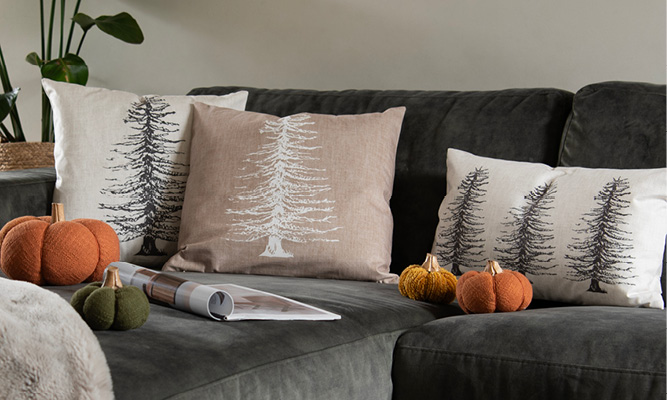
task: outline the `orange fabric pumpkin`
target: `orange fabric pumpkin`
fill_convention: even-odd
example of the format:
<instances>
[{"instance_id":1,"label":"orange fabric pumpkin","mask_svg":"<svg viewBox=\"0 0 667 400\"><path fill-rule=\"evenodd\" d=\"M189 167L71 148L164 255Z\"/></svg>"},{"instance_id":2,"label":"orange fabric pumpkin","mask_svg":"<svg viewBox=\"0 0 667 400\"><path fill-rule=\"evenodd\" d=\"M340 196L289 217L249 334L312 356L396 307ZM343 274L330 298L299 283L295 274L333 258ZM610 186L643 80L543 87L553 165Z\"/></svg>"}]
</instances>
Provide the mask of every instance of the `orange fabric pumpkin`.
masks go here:
<instances>
[{"instance_id":1,"label":"orange fabric pumpkin","mask_svg":"<svg viewBox=\"0 0 667 400\"><path fill-rule=\"evenodd\" d=\"M51 217L23 216L10 221L0 230L0 268L9 278L26 281L36 284L70 285L88 281L102 280L104 270L108 264L119 260L119 241L114 229L102 221L91 219L77 219L70 221L65 221L62 204L53 204Z\"/></svg>"},{"instance_id":2,"label":"orange fabric pumpkin","mask_svg":"<svg viewBox=\"0 0 667 400\"><path fill-rule=\"evenodd\" d=\"M532 286L529 280L521 273L509 270L503 270L496 261L489 260L483 272L473 271L467 272L460 277L457 286L457 300L462 310L467 313L491 313L495 311L505 312L523 310L530 304L533 294Z\"/></svg>"}]
</instances>

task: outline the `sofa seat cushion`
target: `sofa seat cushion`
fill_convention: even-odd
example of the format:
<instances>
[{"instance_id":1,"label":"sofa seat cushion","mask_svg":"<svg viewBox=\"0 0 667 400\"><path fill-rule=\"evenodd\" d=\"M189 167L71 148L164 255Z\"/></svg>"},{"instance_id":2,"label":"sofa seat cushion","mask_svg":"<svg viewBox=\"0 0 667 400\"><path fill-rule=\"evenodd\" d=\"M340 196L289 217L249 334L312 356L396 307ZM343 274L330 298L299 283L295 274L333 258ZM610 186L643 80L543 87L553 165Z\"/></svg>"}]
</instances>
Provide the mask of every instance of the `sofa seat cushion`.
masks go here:
<instances>
[{"instance_id":1,"label":"sofa seat cushion","mask_svg":"<svg viewBox=\"0 0 667 400\"><path fill-rule=\"evenodd\" d=\"M437 320L407 332L399 338L394 355L394 398L442 399L505 398L520 399L636 399L663 398L665 391L665 312L660 310L598 306L568 307L533 309L519 312L459 316Z\"/></svg>"},{"instance_id":2,"label":"sofa seat cushion","mask_svg":"<svg viewBox=\"0 0 667 400\"><path fill-rule=\"evenodd\" d=\"M391 374L392 352L397 338L403 331L440 317L463 314L457 306L437 306L411 300L400 295L396 285L369 282L206 273L172 273L173 275L206 284L233 283L289 297L341 315L338 321L259 321L219 322L153 303L148 320L141 328L129 331L95 331L108 362L117 398L158 399L168 398L227 399L387 399L391 397ZM63 287L47 287L68 299L81 285Z\"/></svg>"}]
</instances>

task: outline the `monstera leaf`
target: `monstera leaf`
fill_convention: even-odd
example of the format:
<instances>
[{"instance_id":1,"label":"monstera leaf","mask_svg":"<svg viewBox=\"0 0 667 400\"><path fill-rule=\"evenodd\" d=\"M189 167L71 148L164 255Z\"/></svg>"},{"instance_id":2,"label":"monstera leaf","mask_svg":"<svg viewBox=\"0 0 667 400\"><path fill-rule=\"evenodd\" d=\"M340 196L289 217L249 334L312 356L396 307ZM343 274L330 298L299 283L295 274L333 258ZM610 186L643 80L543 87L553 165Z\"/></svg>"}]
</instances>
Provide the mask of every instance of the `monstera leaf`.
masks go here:
<instances>
[{"instance_id":1,"label":"monstera leaf","mask_svg":"<svg viewBox=\"0 0 667 400\"><path fill-rule=\"evenodd\" d=\"M71 53L63 57L52 60L42 65L41 70L42 77L56 81L72 83L83 85L87 83L89 73L88 68L83 59Z\"/></svg>"},{"instance_id":2,"label":"monstera leaf","mask_svg":"<svg viewBox=\"0 0 667 400\"><path fill-rule=\"evenodd\" d=\"M144 39L143 34L136 20L129 14L125 12L112 16L101 16L94 19L86 14L80 13L76 14L73 18L74 22L80 25L82 29L86 32L94 26L96 26L102 31L122 41L133 44L138 44L142 43Z\"/></svg>"}]
</instances>

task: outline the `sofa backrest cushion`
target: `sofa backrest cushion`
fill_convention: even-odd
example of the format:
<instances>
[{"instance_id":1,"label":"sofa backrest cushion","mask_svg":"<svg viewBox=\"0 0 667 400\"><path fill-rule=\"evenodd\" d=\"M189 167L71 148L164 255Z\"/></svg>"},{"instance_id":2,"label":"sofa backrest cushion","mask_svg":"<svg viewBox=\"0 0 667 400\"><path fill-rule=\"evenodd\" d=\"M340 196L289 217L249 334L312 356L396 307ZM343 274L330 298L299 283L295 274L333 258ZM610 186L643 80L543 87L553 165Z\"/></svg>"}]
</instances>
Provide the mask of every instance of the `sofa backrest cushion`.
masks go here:
<instances>
[{"instance_id":1,"label":"sofa backrest cushion","mask_svg":"<svg viewBox=\"0 0 667 400\"><path fill-rule=\"evenodd\" d=\"M666 86L645 83L627 82L605 82L586 86L577 92L573 101L572 112L564 132L559 165L598 168L630 169L649 168L661 168L666 166L665 148L666 144L665 126L666 116Z\"/></svg>"},{"instance_id":2,"label":"sofa backrest cushion","mask_svg":"<svg viewBox=\"0 0 667 400\"><path fill-rule=\"evenodd\" d=\"M662 168L666 166L666 85L632 82L603 82L586 86L577 92L573 101L573 109L563 134L559 162L560 166L578 166L594 168L616 168L621 169ZM663 256L663 270L661 282L664 301L665 295L667 264Z\"/></svg>"},{"instance_id":3,"label":"sofa backrest cushion","mask_svg":"<svg viewBox=\"0 0 667 400\"><path fill-rule=\"evenodd\" d=\"M55 170L52 166L47 168L14 170L8 171L3 171L0 175L0 228L12 219L27 215L39 216L50 215L56 176Z\"/></svg>"},{"instance_id":4,"label":"sofa backrest cushion","mask_svg":"<svg viewBox=\"0 0 667 400\"><path fill-rule=\"evenodd\" d=\"M480 92L363 90L329 91L283 89L263 89L240 87L212 87L193 89L189 95L222 95L245 89L249 94L246 110L284 116L301 112L332 114L354 114L384 111L392 107L403 106L407 108L404 119L396 157L396 171L391 206L394 219L394 228L391 272L399 273L410 264L421 263L431 248L438 219L437 212L446 190L446 150L451 147L473 152L478 155L513 160L538 162L556 165L561 134L570 111L573 94L558 89L515 89Z\"/></svg>"}]
</instances>

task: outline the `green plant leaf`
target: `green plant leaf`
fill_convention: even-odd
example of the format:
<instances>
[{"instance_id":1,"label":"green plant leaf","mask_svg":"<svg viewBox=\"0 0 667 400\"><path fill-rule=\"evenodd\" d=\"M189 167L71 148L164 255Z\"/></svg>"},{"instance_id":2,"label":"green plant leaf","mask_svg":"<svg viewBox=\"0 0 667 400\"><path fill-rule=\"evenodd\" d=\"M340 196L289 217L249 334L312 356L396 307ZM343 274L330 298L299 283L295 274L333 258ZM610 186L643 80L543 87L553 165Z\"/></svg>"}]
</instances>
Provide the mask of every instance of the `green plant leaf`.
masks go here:
<instances>
[{"instance_id":1,"label":"green plant leaf","mask_svg":"<svg viewBox=\"0 0 667 400\"><path fill-rule=\"evenodd\" d=\"M143 34L136 20L129 14L125 12L122 12L113 16L100 16L94 20L99 29L104 32L125 42L133 44L139 44L143 42L144 38Z\"/></svg>"},{"instance_id":2,"label":"green plant leaf","mask_svg":"<svg viewBox=\"0 0 667 400\"><path fill-rule=\"evenodd\" d=\"M33 65L40 66L44 63L43 62L36 52L31 52L31 53L27 55L25 60L29 63Z\"/></svg>"},{"instance_id":3,"label":"green plant leaf","mask_svg":"<svg viewBox=\"0 0 667 400\"><path fill-rule=\"evenodd\" d=\"M16 88L9 92L0 95L0 122L4 120L10 112L16 101L17 96L20 89Z\"/></svg>"},{"instance_id":4,"label":"green plant leaf","mask_svg":"<svg viewBox=\"0 0 667 400\"><path fill-rule=\"evenodd\" d=\"M65 57L52 60L44 64L41 68L42 77L62 82L76 83L84 86L87 82L89 73L88 68L83 59L71 53L65 56Z\"/></svg>"},{"instance_id":5,"label":"green plant leaf","mask_svg":"<svg viewBox=\"0 0 667 400\"><path fill-rule=\"evenodd\" d=\"M91 17L83 13L78 13L73 17L73 21L80 25L84 32L88 31L91 28L96 24L95 20Z\"/></svg>"}]
</instances>

